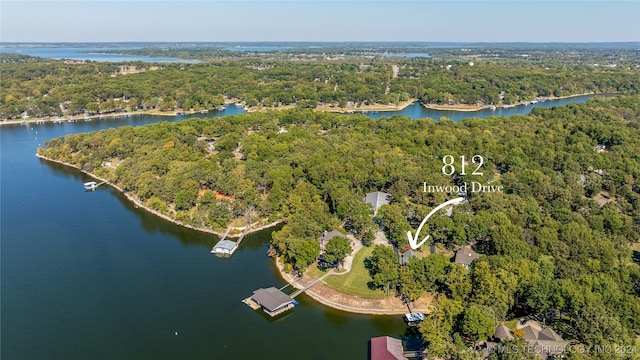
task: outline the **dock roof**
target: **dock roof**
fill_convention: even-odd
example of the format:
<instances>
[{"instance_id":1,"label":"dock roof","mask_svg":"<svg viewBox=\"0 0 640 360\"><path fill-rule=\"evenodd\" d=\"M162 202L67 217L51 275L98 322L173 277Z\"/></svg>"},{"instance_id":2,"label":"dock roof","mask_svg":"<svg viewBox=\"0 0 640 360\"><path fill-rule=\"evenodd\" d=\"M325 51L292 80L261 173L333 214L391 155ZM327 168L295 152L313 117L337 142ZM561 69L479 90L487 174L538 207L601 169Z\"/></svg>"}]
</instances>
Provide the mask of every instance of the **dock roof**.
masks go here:
<instances>
[{"instance_id":1,"label":"dock roof","mask_svg":"<svg viewBox=\"0 0 640 360\"><path fill-rule=\"evenodd\" d=\"M274 287L267 288L263 288L255 290L251 298L257 303L261 305L264 308L271 312L276 310L293 302L294 300L293 298L278 289Z\"/></svg>"},{"instance_id":2,"label":"dock roof","mask_svg":"<svg viewBox=\"0 0 640 360\"><path fill-rule=\"evenodd\" d=\"M221 240L223 241L219 241L214 247L214 250L223 250L232 251L236 245L236 242L229 240Z\"/></svg>"}]
</instances>

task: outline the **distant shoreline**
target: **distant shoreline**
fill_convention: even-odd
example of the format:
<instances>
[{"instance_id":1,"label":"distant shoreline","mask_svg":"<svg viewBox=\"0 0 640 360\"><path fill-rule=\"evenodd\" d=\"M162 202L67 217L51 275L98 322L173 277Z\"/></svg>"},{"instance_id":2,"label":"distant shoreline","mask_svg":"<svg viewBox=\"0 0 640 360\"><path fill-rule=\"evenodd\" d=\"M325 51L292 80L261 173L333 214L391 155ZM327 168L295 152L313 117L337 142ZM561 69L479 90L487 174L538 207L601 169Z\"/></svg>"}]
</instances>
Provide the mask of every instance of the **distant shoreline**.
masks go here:
<instances>
[{"instance_id":1,"label":"distant shoreline","mask_svg":"<svg viewBox=\"0 0 640 360\"><path fill-rule=\"evenodd\" d=\"M165 214L150 208L145 205L131 193L125 191L115 184L106 179L81 169L74 165L62 161L49 158L40 154L36 154L36 157L48 161L66 166L76 169L83 173L112 187L121 193L136 206L145 210L150 213L155 215L174 224L199 231L213 234L221 238L224 234L224 232L208 228L196 227L192 225L181 222ZM266 224L250 229L247 234L270 228L284 222L284 219L280 219L270 223ZM241 233L229 233L226 238L235 238L241 236ZM242 231L244 228L233 227L234 230Z\"/></svg>"},{"instance_id":2,"label":"distant shoreline","mask_svg":"<svg viewBox=\"0 0 640 360\"><path fill-rule=\"evenodd\" d=\"M106 120L117 118L137 116L145 115L150 116L164 116L171 117L180 116L180 112L189 115L201 113L203 111L179 111L163 112L156 110L151 111L129 112L120 112L116 113L91 115L89 116L80 115L60 117L33 118L23 119L0 119L0 126L14 124L31 124L40 121L47 123L54 123L58 120L63 123L70 121L68 120L82 121L87 118L92 120L103 118ZM342 108L330 107L326 105L311 110L318 112L347 113L364 113L373 111L382 112L390 112L401 111L420 100L412 99L396 105L385 105L379 104L349 107ZM430 104L421 103L421 105L428 109L444 111L473 112L490 108L492 105L464 105L466 104L452 105ZM274 107L249 107L243 104L242 108L249 113L270 110L283 110L297 108L293 105ZM537 97L541 101L550 101L590 95L603 95L609 93L600 93L591 92L557 97L553 96ZM524 101L514 104L502 105L496 106L496 109L501 108L511 108L526 105L531 103L531 101ZM224 102L228 106L235 106L233 102Z\"/></svg>"},{"instance_id":3,"label":"distant shoreline","mask_svg":"<svg viewBox=\"0 0 640 360\"><path fill-rule=\"evenodd\" d=\"M492 105L480 105L458 104L454 105L432 104L422 104L425 108L435 110L446 111L469 112L473 112L491 108L492 106L496 109L502 108L505 109L529 105L533 100L523 101L514 104ZM557 96L539 96L534 100L541 102L558 100L576 97L593 95L606 94L604 93L587 92L589 93L584 93L555 97Z\"/></svg>"}]
</instances>

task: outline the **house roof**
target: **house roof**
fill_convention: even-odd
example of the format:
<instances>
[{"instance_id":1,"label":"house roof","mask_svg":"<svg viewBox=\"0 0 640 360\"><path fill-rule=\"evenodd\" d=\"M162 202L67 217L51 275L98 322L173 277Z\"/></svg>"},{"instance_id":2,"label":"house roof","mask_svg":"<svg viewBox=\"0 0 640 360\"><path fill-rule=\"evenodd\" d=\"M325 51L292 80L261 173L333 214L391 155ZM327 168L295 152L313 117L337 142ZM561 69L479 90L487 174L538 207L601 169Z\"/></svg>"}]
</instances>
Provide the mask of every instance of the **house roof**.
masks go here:
<instances>
[{"instance_id":1,"label":"house roof","mask_svg":"<svg viewBox=\"0 0 640 360\"><path fill-rule=\"evenodd\" d=\"M569 343L563 340L561 336L552 329L546 326L542 326L536 321L531 320L523 324L518 324L517 327L521 329L523 332L524 339L530 344L540 350L535 352L547 354L557 354L565 351L566 347Z\"/></svg>"},{"instance_id":2,"label":"house roof","mask_svg":"<svg viewBox=\"0 0 640 360\"><path fill-rule=\"evenodd\" d=\"M378 210L381 206L385 204L389 204L389 194L384 192L376 191L377 192L373 192L366 194L365 201L365 202L369 204L376 210Z\"/></svg>"},{"instance_id":3,"label":"house roof","mask_svg":"<svg viewBox=\"0 0 640 360\"><path fill-rule=\"evenodd\" d=\"M274 311L294 301L294 299L289 296L278 289L274 287L270 287L265 289L263 288L255 290L251 298L256 302L269 311Z\"/></svg>"},{"instance_id":4,"label":"house roof","mask_svg":"<svg viewBox=\"0 0 640 360\"><path fill-rule=\"evenodd\" d=\"M502 324L497 327L495 332L493 336L495 338L493 339L498 339L502 342L504 342L509 339L513 339L513 336L508 328L503 324Z\"/></svg>"},{"instance_id":5,"label":"house roof","mask_svg":"<svg viewBox=\"0 0 640 360\"><path fill-rule=\"evenodd\" d=\"M470 246L464 246L456 252L455 261L457 263L464 265L469 265L476 259L482 256L483 255L479 254L472 250Z\"/></svg>"},{"instance_id":6,"label":"house roof","mask_svg":"<svg viewBox=\"0 0 640 360\"><path fill-rule=\"evenodd\" d=\"M538 336L538 340L562 341L563 341L562 337L558 334L552 329L548 327L544 327L539 333Z\"/></svg>"},{"instance_id":7,"label":"house roof","mask_svg":"<svg viewBox=\"0 0 640 360\"><path fill-rule=\"evenodd\" d=\"M372 338L370 348L371 360L404 360L408 359L403 355L403 350L402 341L398 339L386 336L382 336L380 337Z\"/></svg>"},{"instance_id":8,"label":"house roof","mask_svg":"<svg viewBox=\"0 0 640 360\"><path fill-rule=\"evenodd\" d=\"M329 232L325 231L318 239L318 241L327 241L337 236L340 237L346 238L346 236L340 232L336 230L333 230Z\"/></svg>"},{"instance_id":9,"label":"house roof","mask_svg":"<svg viewBox=\"0 0 640 360\"><path fill-rule=\"evenodd\" d=\"M416 252L412 250L409 250L405 252L400 254L399 255L399 261L401 265L406 265L409 261L410 258L418 256Z\"/></svg>"}]
</instances>

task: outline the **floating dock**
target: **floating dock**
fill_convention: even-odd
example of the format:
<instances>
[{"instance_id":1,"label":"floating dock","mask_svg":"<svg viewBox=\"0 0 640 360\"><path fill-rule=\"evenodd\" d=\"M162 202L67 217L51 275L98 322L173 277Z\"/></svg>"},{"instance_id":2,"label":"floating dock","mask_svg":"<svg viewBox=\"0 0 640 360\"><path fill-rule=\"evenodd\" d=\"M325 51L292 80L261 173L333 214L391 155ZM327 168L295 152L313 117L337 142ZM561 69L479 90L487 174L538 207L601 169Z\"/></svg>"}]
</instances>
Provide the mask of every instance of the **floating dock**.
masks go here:
<instances>
[{"instance_id":1,"label":"floating dock","mask_svg":"<svg viewBox=\"0 0 640 360\"><path fill-rule=\"evenodd\" d=\"M92 182L86 182L83 184L85 191L93 191L99 186L104 184L106 182L102 182L98 183L94 181L90 181Z\"/></svg>"},{"instance_id":2,"label":"floating dock","mask_svg":"<svg viewBox=\"0 0 640 360\"><path fill-rule=\"evenodd\" d=\"M249 225L245 227L245 228L238 241L226 240L226 238L232 229L232 227L228 227L226 231L218 242L214 246L211 251L212 254L220 255L226 257L231 256L236 251L240 244L243 239L248 232L251 226Z\"/></svg>"},{"instance_id":3,"label":"floating dock","mask_svg":"<svg viewBox=\"0 0 640 360\"><path fill-rule=\"evenodd\" d=\"M253 292L253 295L241 301L254 310L262 308L264 312L273 317L283 313L295 307L298 303L289 295L274 287L267 288L261 288Z\"/></svg>"},{"instance_id":4,"label":"floating dock","mask_svg":"<svg viewBox=\"0 0 640 360\"><path fill-rule=\"evenodd\" d=\"M241 301L254 310L262 308L264 312L273 317L283 313L295 307L299 303L294 299L296 297L323 280L328 274L327 274L313 281L308 285L301 289L300 289L289 295L283 292L283 290L292 284L288 284L278 289L274 287L256 289L251 296Z\"/></svg>"}]
</instances>

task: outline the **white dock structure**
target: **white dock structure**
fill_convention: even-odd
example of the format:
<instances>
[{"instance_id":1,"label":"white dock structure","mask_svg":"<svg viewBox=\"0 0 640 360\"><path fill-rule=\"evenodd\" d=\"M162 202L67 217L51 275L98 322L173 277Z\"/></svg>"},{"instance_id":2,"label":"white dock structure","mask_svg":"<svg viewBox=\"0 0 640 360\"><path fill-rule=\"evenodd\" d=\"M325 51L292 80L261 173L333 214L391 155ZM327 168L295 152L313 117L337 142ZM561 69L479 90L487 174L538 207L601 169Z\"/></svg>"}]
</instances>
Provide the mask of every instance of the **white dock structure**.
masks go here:
<instances>
[{"instance_id":1,"label":"white dock structure","mask_svg":"<svg viewBox=\"0 0 640 360\"><path fill-rule=\"evenodd\" d=\"M250 229L251 225L245 227L243 232L237 241L227 240L225 239L233 228L229 226L221 238L212 249L210 253L226 257L230 257L236 251L240 244L243 239Z\"/></svg>"},{"instance_id":2,"label":"white dock structure","mask_svg":"<svg viewBox=\"0 0 640 360\"><path fill-rule=\"evenodd\" d=\"M106 182L102 182L98 183L94 181L90 181L92 182L86 182L83 184L86 191L93 191L99 186L104 184Z\"/></svg>"}]
</instances>

